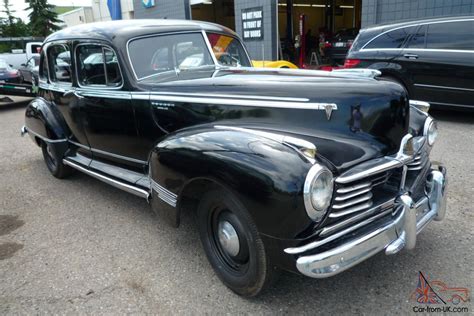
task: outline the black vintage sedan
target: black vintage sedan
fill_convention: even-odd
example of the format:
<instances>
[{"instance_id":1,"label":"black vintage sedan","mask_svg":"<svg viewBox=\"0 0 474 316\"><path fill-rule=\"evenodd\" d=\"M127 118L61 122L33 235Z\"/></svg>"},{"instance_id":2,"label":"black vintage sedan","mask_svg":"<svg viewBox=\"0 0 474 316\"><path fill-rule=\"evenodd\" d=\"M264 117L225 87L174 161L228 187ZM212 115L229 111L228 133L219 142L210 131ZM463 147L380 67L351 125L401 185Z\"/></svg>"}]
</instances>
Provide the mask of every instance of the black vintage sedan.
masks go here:
<instances>
[{"instance_id":1,"label":"black vintage sedan","mask_svg":"<svg viewBox=\"0 0 474 316\"><path fill-rule=\"evenodd\" d=\"M349 68L369 68L381 71L384 79L396 82L404 86L407 90L411 98L428 102L437 108L444 109L474 110L474 16L464 16L413 21L372 27L362 30L350 49L344 67Z\"/></svg>"},{"instance_id":2,"label":"black vintage sedan","mask_svg":"<svg viewBox=\"0 0 474 316\"><path fill-rule=\"evenodd\" d=\"M80 171L125 191L146 199L161 218L178 227L182 211L195 213L203 247L211 265L223 283L240 295L254 296L271 283L282 269L317 278L331 277L382 251L389 255L415 247L417 235L430 221L444 218L447 185L446 170L442 165L430 163L429 154L437 135L436 123L427 113L430 104L409 100L405 90L399 85L377 79L378 71L363 70L331 72L282 69L251 69L251 61L239 37L229 29L210 23L174 20L134 20L81 25L57 32L46 39L41 53L38 97L28 105L22 134L28 133L36 145L41 146L46 166L54 177L63 178L75 171ZM70 53L70 64L58 73L59 54Z\"/></svg>"}]
</instances>

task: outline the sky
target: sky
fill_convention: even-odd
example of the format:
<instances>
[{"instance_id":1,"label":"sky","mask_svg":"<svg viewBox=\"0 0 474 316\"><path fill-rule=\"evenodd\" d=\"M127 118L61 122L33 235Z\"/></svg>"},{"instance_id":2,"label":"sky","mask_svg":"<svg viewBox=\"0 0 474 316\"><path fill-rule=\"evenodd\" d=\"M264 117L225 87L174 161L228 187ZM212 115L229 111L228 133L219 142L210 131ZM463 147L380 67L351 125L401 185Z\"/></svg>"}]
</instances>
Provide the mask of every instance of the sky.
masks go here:
<instances>
[{"instance_id":1,"label":"sky","mask_svg":"<svg viewBox=\"0 0 474 316\"><path fill-rule=\"evenodd\" d=\"M25 10L28 6L24 0L10 0L11 5L10 9L16 11L12 14L16 17L21 18L25 22L29 21L28 15L30 12ZM83 6L90 6L92 1L93 0L48 0L48 3L59 6L76 6L78 7ZM4 10L3 4L3 0L0 0L0 6L1 10ZM4 16L4 14L0 12L0 16ZM98 0L101 1L107 1L105 0Z\"/></svg>"}]
</instances>

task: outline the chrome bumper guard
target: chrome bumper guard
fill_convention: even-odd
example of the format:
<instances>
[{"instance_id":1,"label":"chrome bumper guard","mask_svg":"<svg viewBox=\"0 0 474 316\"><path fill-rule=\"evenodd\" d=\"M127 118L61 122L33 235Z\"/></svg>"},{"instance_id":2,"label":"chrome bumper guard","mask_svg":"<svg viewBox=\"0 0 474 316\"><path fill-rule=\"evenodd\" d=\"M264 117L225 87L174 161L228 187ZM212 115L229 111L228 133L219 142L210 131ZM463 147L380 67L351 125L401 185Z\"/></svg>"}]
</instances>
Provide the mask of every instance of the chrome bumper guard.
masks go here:
<instances>
[{"instance_id":1,"label":"chrome bumper guard","mask_svg":"<svg viewBox=\"0 0 474 316\"><path fill-rule=\"evenodd\" d=\"M395 254L404 248L411 249L415 247L417 235L433 220L441 221L445 217L447 181L446 169L442 166L438 166L437 169L432 169L427 178L425 196L416 202L406 193L399 196L396 201L396 208L402 208L401 212L392 222L376 229L327 251L321 253L298 257L296 265L298 270L304 275L315 278L326 278L342 272L385 249L387 255ZM295 253L294 249L287 248L284 252Z\"/></svg>"}]
</instances>

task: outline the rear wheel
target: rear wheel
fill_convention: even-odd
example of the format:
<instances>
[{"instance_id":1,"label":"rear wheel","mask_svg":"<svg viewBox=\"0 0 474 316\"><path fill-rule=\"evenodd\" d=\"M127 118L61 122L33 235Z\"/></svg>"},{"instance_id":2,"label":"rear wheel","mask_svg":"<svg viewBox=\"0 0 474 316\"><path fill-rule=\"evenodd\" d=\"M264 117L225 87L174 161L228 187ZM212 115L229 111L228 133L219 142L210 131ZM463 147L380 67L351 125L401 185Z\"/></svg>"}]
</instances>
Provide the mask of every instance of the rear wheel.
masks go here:
<instances>
[{"instance_id":1,"label":"rear wheel","mask_svg":"<svg viewBox=\"0 0 474 316\"><path fill-rule=\"evenodd\" d=\"M249 213L233 195L224 189L213 189L204 195L199 205L197 213L200 236L207 258L218 276L224 284L239 295L250 297L255 296L275 280L277 273L266 254L263 243L259 236L257 229Z\"/></svg>"},{"instance_id":2,"label":"rear wheel","mask_svg":"<svg viewBox=\"0 0 474 316\"><path fill-rule=\"evenodd\" d=\"M61 157L58 156L57 151L53 143L48 143L43 141L41 144L43 156L46 165L51 174L55 177L60 179L64 178L73 173L74 169L64 164Z\"/></svg>"}]
</instances>

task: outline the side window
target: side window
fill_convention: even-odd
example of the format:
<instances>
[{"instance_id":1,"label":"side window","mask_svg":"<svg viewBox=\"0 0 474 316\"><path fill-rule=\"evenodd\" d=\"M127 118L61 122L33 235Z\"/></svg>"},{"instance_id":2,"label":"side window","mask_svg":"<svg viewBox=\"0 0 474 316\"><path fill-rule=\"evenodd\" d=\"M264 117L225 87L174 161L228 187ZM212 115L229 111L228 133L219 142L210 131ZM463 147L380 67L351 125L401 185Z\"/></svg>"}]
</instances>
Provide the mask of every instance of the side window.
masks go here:
<instances>
[{"instance_id":1,"label":"side window","mask_svg":"<svg viewBox=\"0 0 474 316\"><path fill-rule=\"evenodd\" d=\"M160 75L165 76L176 76L177 70L184 70L188 71L205 66L214 66L214 63L201 33L184 34L162 35L136 39L130 42L129 47L129 55L133 68L138 80Z\"/></svg>"},{"instance_id":2,"label":"side window","mask_svg":"<svg viewBox=\"0 0 474 316\"><path fill-rule=\"evenodd\" d=\"M41 81L47 81L48 75L48 70L47 66L46 55L44 50L42 50L40 57L39 77Z\"/></svg>"},{"instance_id":3,"label":"side window","mask_svg":"<svg viewBox=\"0 0 474 316\"><path fill-rule=\"evenodd\" d=\"M64 44L53 44L47 48L47 52L49 72L50 79L52 82L65 83L72 83L71 73L70 54L69 47Z\"/></svg>"},{"instance_id":4,"label":"side window","mask_svg":"<svg viewBox=\"0 0 474 316\"><path fill-rule=\"evenodd\" d=\"M117 58L115 54L111 49L95 44L88 45L78 45L76 58L77 60L78 78L80 85L84 86L89 85L109 87L116 87L121 85L122 80Z\"/></svg>"},{"instance_id":5,"label":"side window","mask_svg":"<svg viewBox=\"0 0 474 316\"><path fill-rule=\"evenodd\" d=\"M405 42L408 35L412 33L416 27L404 27L406 28L397 29L383 34L373 40L367 45L363 48L369 49L370 48L374 49L389 48L402 48Z\"/></svg>"},{"instance_id":6,"label":"side window","mask_svg":"<svg viewBox=\"0 0 474 316\"><path fill-rule=\"evenodd\" d=\"M427 43L426 48L433 49L445 49L468 50L474 50L474 21L463 21L457 22L438 23L429 25L427 35Z\"/></svg>"},{"instance_id":7,"label":"side window","mask_svg":"<svg viewBox=\"0 0 474 316\"><path fill-rule=\"evenodd\" d=\"M427 29L426 25L422 25L415 34L413 34L407 46L407 48L425 48L426 38L426 29Z\"/></svg>"}]
</instances>

